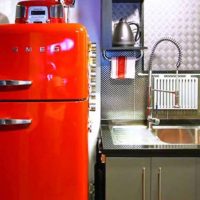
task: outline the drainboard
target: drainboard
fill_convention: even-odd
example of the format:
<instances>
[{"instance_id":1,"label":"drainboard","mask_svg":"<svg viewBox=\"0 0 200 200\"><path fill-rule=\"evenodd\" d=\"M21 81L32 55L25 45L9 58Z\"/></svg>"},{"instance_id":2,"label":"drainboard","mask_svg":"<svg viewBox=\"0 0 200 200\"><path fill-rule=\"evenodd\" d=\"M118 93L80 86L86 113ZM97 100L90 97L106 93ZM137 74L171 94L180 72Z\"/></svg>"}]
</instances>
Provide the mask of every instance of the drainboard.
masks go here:
<instances>
[{"instance_id":1,"label":"drainboard","mask_svg":"<svg viewBox=\"0 0 200 200\"><path fill-rule=\"evenodd\" d=\"M111 135L112 139L114 145L147 145L158 144L163 143L163 142L159 140L159 138L152 134L152 132L145 127L147 126L125 126L127 127L121 126L114 126L111 131Z\"/></svg>"}]
</instances>

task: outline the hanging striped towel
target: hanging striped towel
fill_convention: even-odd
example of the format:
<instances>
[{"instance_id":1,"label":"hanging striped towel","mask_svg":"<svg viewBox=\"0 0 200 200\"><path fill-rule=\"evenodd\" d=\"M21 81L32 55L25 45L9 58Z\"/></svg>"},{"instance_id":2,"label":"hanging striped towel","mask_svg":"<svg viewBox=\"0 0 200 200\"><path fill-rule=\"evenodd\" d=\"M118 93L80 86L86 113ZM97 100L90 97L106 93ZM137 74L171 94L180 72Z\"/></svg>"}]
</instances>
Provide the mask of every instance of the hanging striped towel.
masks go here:
<instances>
[{"instance_id":1,"label":"hanging striped towel","mask_svg":"<svg viewBox=\"0 0 200 200\"><path fill-rule=\"evenodd\" d=\"M113 57L111 61L111 78L114 79L134 79L135 77L135 63L136 61L134 57L130 57L120 56L118 57Z\"/></svg>"}]
</instances>

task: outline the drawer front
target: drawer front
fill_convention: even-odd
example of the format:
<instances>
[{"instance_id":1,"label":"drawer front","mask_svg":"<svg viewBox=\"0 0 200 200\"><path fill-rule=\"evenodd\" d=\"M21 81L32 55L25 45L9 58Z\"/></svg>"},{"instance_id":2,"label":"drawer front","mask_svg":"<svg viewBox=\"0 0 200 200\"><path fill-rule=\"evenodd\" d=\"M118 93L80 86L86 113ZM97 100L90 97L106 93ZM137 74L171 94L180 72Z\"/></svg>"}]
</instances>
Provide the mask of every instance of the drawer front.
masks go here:
<instances>
[{"instance_id":1,"label":"drawer front","mask_svg":"<svg viewBox=\"0 0 200 200\"><path fill-rule=\"evenodd\" d=\"M87 200L88 191L87 190L87 182L88 178L87 173L88 168L87 135L87 114L88 102L74 103L64 103L0 103L0 191L0 195L1 199L12 200L42 200L46 199L51 200Z\"/></svg>"},{"instance_id":2,"label":"drawer front","mask_svg":"<svg viewBox=\"0 0 200 200\"><path fill-rule=\"evenodd\" d=\"M88 44L87 33L81 25L75 24L72 25L66 24L13 24L0 27L0 99L78 99L82 99L88 97Z\"/></svg>"}]
</instances>

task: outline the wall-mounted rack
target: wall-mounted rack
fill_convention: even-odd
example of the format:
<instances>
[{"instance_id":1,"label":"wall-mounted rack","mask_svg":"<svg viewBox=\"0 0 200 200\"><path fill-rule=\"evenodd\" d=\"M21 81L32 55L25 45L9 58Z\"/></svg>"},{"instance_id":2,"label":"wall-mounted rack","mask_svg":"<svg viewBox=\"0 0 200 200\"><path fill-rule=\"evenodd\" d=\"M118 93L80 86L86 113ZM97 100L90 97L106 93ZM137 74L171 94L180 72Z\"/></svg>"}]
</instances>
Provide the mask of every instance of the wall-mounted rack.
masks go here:
<instances>
[{"instance_id":1,"label":"wall-mounted rack","mask_svg":"<svg viewBox=\"0 0 200 200\"><path fill-rule=\"evenodd\" d=\"M112 50L104 50L103 49L102 54L105 60L106 58L107 61L111 61L112 59L112 57L115 57L119 56L119 55L116 56L116 53L115 56L111 56L107 56L107 51L114 51ZM137 61L143 58L144 54L144 51L142 50L140 50L140 54L138 55L134 55L135 59L135 61ZM121 50L118 51L120 52L120 56L127 56L128 55L123 55L123 53L124 52L126 51L124 51L122 52ZM133 57L133 55L130 56Z\"/></svg>"},{"instance_id":2,"label":"wall-mounted rack","mask_svg":"<svg viewBox=\"0 0 200 200\"><path fill-rule=\"evenodd\" d=\"M113 47L108 49L104 49L103 51L107 50L108 51L131 51L144 50L149 48L145 47L133 47L129 46L131 47Z\"/></svg>"}]
</instances>

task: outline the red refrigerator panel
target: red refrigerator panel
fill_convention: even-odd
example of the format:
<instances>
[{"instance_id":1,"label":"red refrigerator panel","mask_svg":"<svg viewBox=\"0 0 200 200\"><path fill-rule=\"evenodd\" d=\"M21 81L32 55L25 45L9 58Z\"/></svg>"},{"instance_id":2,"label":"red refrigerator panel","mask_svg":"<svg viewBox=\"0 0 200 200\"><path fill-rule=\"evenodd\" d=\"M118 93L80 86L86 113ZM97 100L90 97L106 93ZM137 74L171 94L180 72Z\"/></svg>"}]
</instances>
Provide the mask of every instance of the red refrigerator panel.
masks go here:
<instances>
[{"instance_id":1,"label":"red refrigerator panel","mask_svg":"<svg viewBox=\"0 0 200 200\"><path fill-rule=\"evenodd\" d=\"M0 28L0 92L0 98L5 100L14 99L20 100L35 99L37 100L42 99L83 99L88 97L88 37L86 29L81 24L66 24L23 24L1 25Z\"/></svg>"},{"instance_id":2,"label":"red refrigerator panel","mask_svg":"<svg viewBox=\"0 0 200 200\"><path fill-rule=\"evenodd\" d=\"M3 200L88 200L88 171L87 132L88 101L83 102L0 102L0 166L0 198ZM16 119L30 120L25 125ZM19 123L14 125L11 123Z\"/></svg>"}]
</instances>

